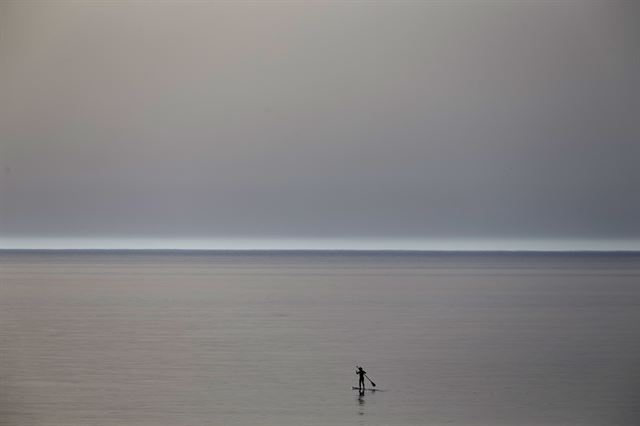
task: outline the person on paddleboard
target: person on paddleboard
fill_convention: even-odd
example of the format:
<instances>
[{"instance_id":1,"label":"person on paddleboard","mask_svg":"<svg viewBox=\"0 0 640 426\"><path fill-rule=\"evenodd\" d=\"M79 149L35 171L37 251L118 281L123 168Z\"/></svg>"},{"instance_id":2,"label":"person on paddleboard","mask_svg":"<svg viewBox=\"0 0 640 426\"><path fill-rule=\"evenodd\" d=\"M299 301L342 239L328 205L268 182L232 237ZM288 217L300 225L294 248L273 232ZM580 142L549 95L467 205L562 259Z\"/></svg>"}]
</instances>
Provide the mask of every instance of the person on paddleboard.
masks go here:
<instances>
[{"instance_id":1,"label":"person on paddleboard","mask_svg":"<svg viewBox=\"0 0 640 426\"><path fill-rule=\"evenodd\" d=\"M366 389L365 388L365 380L364 380L367 373L368 372L364 371L362 367L357 367L356 373L359 377L359 383L358 388L362 390Z\"/></svg>"}]
</instances>

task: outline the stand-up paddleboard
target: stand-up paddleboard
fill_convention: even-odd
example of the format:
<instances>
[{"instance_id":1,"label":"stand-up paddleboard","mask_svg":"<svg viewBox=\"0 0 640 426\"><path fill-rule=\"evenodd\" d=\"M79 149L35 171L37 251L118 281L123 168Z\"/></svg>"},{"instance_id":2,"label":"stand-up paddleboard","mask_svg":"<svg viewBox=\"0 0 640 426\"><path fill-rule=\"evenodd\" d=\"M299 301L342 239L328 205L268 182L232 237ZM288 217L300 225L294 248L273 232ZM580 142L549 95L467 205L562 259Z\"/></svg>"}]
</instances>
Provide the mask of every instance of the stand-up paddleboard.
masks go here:
<instances>
[{"instance_id":1,"label":"stand-up paddleboard","mask_svg":"<svg viewBox=\"0 0 640 426\"><path fill-rule=\"evenodd\" d=\"M381 391L381 389L370 388L366 388L363 390L367 391L371 391L375 392L377 391ZM355 387L352 386L352 390L362 390L361 388Z\"/></svg>"}]
</instances>

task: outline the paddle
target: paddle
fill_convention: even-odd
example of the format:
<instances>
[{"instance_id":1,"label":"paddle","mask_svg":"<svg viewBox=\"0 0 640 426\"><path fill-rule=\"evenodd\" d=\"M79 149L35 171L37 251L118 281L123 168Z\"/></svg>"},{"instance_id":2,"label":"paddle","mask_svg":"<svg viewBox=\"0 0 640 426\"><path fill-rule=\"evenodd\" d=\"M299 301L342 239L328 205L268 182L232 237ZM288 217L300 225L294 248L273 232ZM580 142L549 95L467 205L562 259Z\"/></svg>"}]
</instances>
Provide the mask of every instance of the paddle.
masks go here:
<instances>
[{"instance_id":1,"label":"paddle","mask_svg":"<svg viewBox=\"0 0 640 426\"><path fill-rule=\"evenodd\" d=\"M376 385L365 373L365 376L371 383L373 387L376 387Z\"/></svg>"}]
</instances>

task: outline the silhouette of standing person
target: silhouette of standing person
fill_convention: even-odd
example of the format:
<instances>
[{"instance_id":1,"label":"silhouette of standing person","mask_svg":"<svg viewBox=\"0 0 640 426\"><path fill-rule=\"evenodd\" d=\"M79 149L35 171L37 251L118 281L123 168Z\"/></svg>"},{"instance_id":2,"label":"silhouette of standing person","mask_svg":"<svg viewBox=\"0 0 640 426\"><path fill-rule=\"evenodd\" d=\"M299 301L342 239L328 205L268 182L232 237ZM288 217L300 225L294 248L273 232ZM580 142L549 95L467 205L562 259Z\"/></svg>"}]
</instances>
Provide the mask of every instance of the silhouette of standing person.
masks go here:
<instances>
[{"instance_id":1,"label":"silhouette of standing person","mask_svg":"<svg viewBox=\"0 0 640 426\"><path fill-rule=\"evenodd\" d=\"M364 371L362 367L357 367L357 369L356 373L359 377L359 383L358 388L363 391L364 391L365 387L365 382L364 380L366 373L367 375L366 371Z\"/></svg>"}]
</instances>

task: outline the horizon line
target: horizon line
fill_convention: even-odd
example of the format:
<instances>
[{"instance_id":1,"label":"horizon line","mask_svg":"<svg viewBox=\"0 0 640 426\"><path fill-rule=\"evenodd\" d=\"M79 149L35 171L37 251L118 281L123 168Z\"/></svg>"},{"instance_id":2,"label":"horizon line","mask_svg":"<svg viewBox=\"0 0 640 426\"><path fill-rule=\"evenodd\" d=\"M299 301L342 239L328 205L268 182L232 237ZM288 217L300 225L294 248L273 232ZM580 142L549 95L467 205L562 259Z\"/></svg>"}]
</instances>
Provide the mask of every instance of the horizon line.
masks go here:
<instances>
[{"instance_id":1,"label":"horizon line","mask_svg":"<svg viewBox=\"0 0 640 426\"><path fill-rule=\"evenodd\" d=\"M640 255L640 250L516 250L473 250L469 249L455 250L411 250L393 249L389 250L381 249L54 249L12 249L0 248L0 254L65 254L200 254L267 254L342 254L346 255L365 254L376 254L437 255L489 254L498 255L515 255L520 254L545 255Z\"/></svg>"},{"instance_id":2,"label":"horizon line","mask_svg":"<svg viewBox=\"0 0 640 426\"><path fill-rule=\"evenodd\" d=\"M283 238L279 239L219 238L204 239L140 238L0 238L0 251L151 251L234 252L281 251L294 252L298 251L315 252L496 252L610 252L614 253L627 252L640 252L640 240L532 239L442 239L342 238Z\"/></svg>"}]
</instances>

